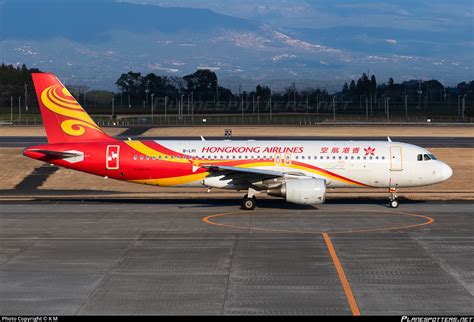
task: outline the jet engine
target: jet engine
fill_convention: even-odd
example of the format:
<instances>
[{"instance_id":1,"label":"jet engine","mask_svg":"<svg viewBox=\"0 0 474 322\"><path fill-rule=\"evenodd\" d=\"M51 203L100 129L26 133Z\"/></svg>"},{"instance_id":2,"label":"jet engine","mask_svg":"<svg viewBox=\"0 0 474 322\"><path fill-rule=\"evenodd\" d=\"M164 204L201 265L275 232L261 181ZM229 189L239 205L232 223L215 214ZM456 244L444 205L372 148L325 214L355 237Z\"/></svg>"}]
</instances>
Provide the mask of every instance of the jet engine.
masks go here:
<instances>
[{"instance_id":1,"label":"jet engine","mask_svg":"<svg viewBox=\"0 0 474 322\"><path fill-rule=\"evenodd\" d=\"M325 180L321 179L313 179L310 178L306 179L298 179L290 180L286 182L280 186L276 188L267 189L267 193L272 196L281 197L286 198L286 201L296 204L309 205L320 204L325 202L326 186Z\"/></svg>"}]
</instances>

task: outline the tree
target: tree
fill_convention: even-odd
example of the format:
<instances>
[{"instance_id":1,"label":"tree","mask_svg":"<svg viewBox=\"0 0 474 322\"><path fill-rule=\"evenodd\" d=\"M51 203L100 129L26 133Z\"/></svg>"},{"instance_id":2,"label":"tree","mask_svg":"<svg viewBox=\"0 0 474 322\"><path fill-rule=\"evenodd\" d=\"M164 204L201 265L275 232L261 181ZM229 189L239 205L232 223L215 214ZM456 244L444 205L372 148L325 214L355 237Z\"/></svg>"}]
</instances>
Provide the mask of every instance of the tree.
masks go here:
<instances>
[{"instance_id":1,"label":"tree","mask_svg":"<svg viewBox=\"0 0 474 322\"><path fill-rule=\"evenodd\" d=\"M266 86L261 86L260 84L258 85L257 85L255 93L256 96L260 96L262 100L263 99L267 99L271 96L271 92L270 88Z\"/></svg>"},{"instance_id":2,"label":"tree","mask_svg":"<svg viewBox=\"0 0 474 322\"><path fill-rule=\"evenodd\" d=\"M342 92L342 94L347 94L349 91L349 87L347 83L348 82L346 82L343 87Z\"/></svg>"},{"instance_id":3,"label":"tree","mask_svg":"<svg viewBox=\"0 0 474 322\"><path fill-rule=\"evenodd\" d=\"M143 82L143 78L140 73L135 73L131 71L126 74L122 74L119 79L115 83L117 86L123 93L131 95L135 97L139 97L141 88Z\"/></svg>"},{"instance_id":4,"label":"tree","mask_svg":"<svg viewBox=\"0 0 474 322\"><path fill-rule=\"evenodd\" d=\"M377 84L375 75L373 75L371 76L370 85L370 91L372 94L376 94L375 93L377 89Z\"/></svg>"},{"instance_id":5,"label":"tree","mask_svg":"<svg viewBox=\"0 0 474 322\"><path fill-rule=\"evenodd\" d=\"M349 91L350 95L355 95L356 93L356 85L354 80L351 80L349 87Z\"/></svg>"},{"instance_id":6,"label":"tree","mask_svg":"<svg viewBox=\"0 0 474 322\"><path fill-rule=\"evenodd\" d=\"M183 78L187 83L187 91L204 91L215 90L217 86L217 77L215 73L209 70L199 70L194 73L189 75L184 76Z\"/></svg>"}]
</instances>

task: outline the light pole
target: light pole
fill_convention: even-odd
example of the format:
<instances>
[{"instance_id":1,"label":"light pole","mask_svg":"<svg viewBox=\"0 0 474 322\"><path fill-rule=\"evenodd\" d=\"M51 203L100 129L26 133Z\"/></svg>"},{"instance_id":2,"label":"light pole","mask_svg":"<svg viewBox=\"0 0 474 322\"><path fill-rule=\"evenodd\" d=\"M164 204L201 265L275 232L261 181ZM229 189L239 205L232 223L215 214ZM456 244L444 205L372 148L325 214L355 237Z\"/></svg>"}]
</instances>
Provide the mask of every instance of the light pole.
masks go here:
<instances>
[{"instance_id":1,"label":"light pole","mask_svg":"<svg viewBox=\"0 0 474 322\"><path fill-rule=\"evenodd\" d=\"M366 119L368 122L369 118L369 110L368 99L366 96L365 100L366 108Z\"/></svg>"},{"instance_id":2,"label":"light pole","mask_svg":"<svg viewBox=\"0 0 474 322\"><path fill-rule=\"evenodd\" d=\"M405 91L405 96L404 94L405 102L404 100L405 104L405 109L406 119L408 119L408 95L406 93L406 89Z\"/></svg>"},{"instance_id":3,"label":"light pole","mask_svg":"<svg viewBox=\"0 0 474 322\"><path fill-rule=\"evenodd\" d=\"M467 94L467 93L463 95L462 102L462 117L464 121L465 119L465 102Z\"/></svg>"},{"instance_id":4,"label":"light pole","mask_svg":"<svg viewBox=\"0 0 474 322\"><path fill-rule=\"evenodd\" d=\"M258 96L257 99L257 114L258 122L260 122L260 118L259 107L260 96Z\"/></svg>"},{"instance_id":5,"label":"light pole","mask_svg":"<svg viewBox=\"0 0 474 322\"><path fill-rule=\"evenodd\" d=\"M306 113L307 111L306 115L308 118L309 114L309 99L307 95L306 102Z\"/></svg>"},{"instance_id":6,"label":"light pole","mask_svg":"<svg viewBox=\"0 0 474 322\"><path fill-rule=\"evenodd\" d=\"M244 115L244 106L243 95L241 98L241 111L242 123L243 125Z\"/></svg>"},{"instance_id":7,"label":"light pole","mask_svg":"<svg viewBox=\"0 0 474 322\"><path fill-rule=\"evenodd\" d=\"M154 123L154 95L156 94L152 93L151 96L151 116L152 126Z\"/></svg>"},{"instance_id":8,"label":"light pole","mask_svg":"<svg viewBox=\"0 0 474 322\"><path fill-rule=\"evenodd\" d=\"M448 114L450 115L451 106L450 97L450 93L447 93L448 101Z\"/></svg>"},{"instance_id":9,"label":"light pole","mask_svg":"<svg viewBox=\"0 0 474 322\"><path fill-rule=\"evenodd\" d=\"M335 102L335 94L332 98L333 112L333 119L335 123L336 117Z\"/></svg>"},{"instance_id":10,"label":"light pole","mask_svg":"<svg viewBox=\"0 0 474 322\"><path fill-rule=\"evenodd\" d=\"M317 94L316 101L316 110L317 122L319 122L319 94Z\"/></svg>"},{"instance_id":11,"label":"light pole","mask_svg":"<svg viewBox=\"0 0 474 322\"><path fill-rule=\"evenodd\" d=\"M11 112L10 119L10 123L13 124L13 96L11 96Z\"/></svg>"},{"instance_id":12,"label":"light pole","mask_svg":"<svg viewBox=\"0 0 474 322\"><path fill-rule=\"evenodd\" d=\"M114 116L114 108L116 107L114 107L115 93L112 98L112 114L111 116L113 122Z\"/></svg>"},{"instance_id":13,"label":"light pole","mask_svg":"<svg viewBox=\"0 0 474 322\"><path fill-rule=\"evenodd\" d=\"M461 116L461 102L460 104L461 100L461 96L463 95L458 95L458 117Z\"/></svg>"},{"instance_id":14,"label":"light pole","mask_svg":"<svg viewBox=\"0 0 474 322\"><path fill-rule=\"evenodd\" d=\"M179 113L179 117L180 121L182 119L183 109L183 98L184 94L181 94L180 97L180 104Z\"/></svg>"},{"instance_id":15,"label":"light pole","mask_svg":"<svg viewBox=\"0 0 474 322\"><path fill-rule=\"evenodd\" d=\"M165 104L164 109L165 119L167 119L167 110L168 96L165 96L165 101L164 106Z\"/></svg>"},{"instance_id":16,"label":"light pole","mask_svg":"<svg viewBox=\"0 0 474 322\"><path fill-rule=\"evenodd\" d=\"M145 102L145 108L146 108L148 104L148 100L149 86L149 81L147 81L145 92L146 96L145 99L146 97Z\"/></svg>"},{"instance_id":17,"label":"light pole","mask_svg":"<svg viewBox=\"0 0 474 322\"><path fill-rule=\"evenodd\" d=\"M389 97L386 98L387 103L386 101L387 111L387 119L390 120L390 114L389 107L390 109L389 103L391 98Z\"/></svg>"},{"instance_id":18,"label":"light pole","mask_svg":"<svg viewBox=\"0 0 474 322\"><path fill-rule=\"evenodd\" d=\"M18 99L18 116L19 114L18 121L22 120L21 119L21 96L19 96Z\"/></svg>"},{"instance_id":19,"label":"light pole","mask_svg":"<svg viewBox=\"0 0 474 322\"><path fill-rule=\"evenodd\" d=\"M270 120L272 120L272 98L270 95L269 101L270 105L269 106L270 110L269 108L270 116Z\"/></svg>"},{"instance_id":20,"label":"light pole","mask_svg":"<svg viewBox=\"0 0 474 322\"><path fill-rule=\"evenodd\" d=\"M296 111L296 87L294 83L293 84L293 109L295 113Z\"/></svg>"},{"instance_id":21,"label":"light pole","mask_svg":"<svg viewBox=\"0 0 474 322\"><path fill-rule=\"evenodd\" d=\"M27 85L26 83L24 84L25 90L25 110L28 111L27 98Z\"/></svg>"},{"instance_id":22,"label":"light pole","mask_svg":"<svg viewBox=\"0 0 474 322\"><path fill-rule=\"evenodd\" d=\"M194 115L194 105L193 90L191 93L191 115Z\"/></svg>"}]
</instances>

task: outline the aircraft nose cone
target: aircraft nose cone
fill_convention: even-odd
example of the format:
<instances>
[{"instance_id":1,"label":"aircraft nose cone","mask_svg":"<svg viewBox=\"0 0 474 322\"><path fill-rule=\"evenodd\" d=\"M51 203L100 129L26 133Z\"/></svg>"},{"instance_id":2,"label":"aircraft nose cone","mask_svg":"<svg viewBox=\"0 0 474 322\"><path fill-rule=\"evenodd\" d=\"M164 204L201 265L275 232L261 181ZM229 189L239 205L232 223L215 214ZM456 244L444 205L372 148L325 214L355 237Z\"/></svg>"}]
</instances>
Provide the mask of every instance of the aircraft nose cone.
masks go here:
<instances>
[{"instance_id":1,"label":"aircraft nose cone","mask_svg":"<svg viewBox=\"0 0 474 322\"><path fill-rule=\"evenodd\" d=\"M451 167L446 164L443 164L442 167L442 177L443 181L450 179L453 173L453 171Z\"/></svg>"}]
</instances>

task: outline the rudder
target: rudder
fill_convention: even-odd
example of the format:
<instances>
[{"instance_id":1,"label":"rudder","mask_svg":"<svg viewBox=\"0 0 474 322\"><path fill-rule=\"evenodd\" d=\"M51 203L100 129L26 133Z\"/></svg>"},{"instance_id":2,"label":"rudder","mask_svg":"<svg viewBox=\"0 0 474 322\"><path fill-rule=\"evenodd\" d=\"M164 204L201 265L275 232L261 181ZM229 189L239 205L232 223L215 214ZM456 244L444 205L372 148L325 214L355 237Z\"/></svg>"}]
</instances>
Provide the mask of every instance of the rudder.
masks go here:
<instances>
[{"instance_id":1,"label":"rudder","mask_svg":"<svg viewBox=\"0 0 474 322\"><path fill-rule=\"evenodd\" d=\"M61 143L82 142L111 140L111 137L104 133L101 128L97 125L82 107L64 86L54 74L46 73L32 73L32 76L44 125L49 143Z\"/></svg>"}]
</instances>

